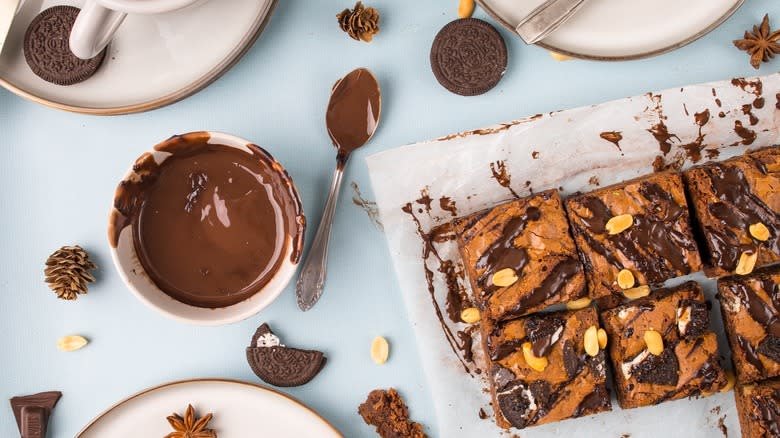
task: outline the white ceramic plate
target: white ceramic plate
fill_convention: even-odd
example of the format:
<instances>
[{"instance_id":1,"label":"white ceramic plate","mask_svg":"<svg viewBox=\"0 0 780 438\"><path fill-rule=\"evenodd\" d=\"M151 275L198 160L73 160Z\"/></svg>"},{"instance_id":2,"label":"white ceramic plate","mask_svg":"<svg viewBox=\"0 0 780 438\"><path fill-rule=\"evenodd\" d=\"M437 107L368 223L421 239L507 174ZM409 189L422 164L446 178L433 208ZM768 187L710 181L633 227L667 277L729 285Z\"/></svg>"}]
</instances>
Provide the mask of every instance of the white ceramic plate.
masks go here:
<instances>
[{"instance_id":1,"label":"white ceramic plate","mask_svg":"<svg viewBox=\"0 0 780 438\"><path fill-rule=\"evenodd\" d=\"M26 0L17 14L0 58L0 85L21 96L39 103L65 110L95 114L119 114L145 111L173 103L202 89L228 70L252 45L261 32L272 13L277 0L208 0L178 11L156 15L129 15L118 31L108 50L104 63L95 75L82 83L69 86L60 86L46 82L34 75L26 63L23 52L23 39L27 26L39 12L57 4L71 4L78 7L82 2L70 0Z\"/></svg>"},{"instance_id":2,"label":"white ceramic plate","mask_svg":"<svg viewBox=\"0 0 780 438\"><path fill-rule=\"evenodd\" d=\"M341 434L321 416L295 399L269 388L245 382L217 379L204 379L169 383L142 391L118 403L97 417L78 434L75 438L119 438L162 437L173 431L165 418L175 412L183 416L188 404L192 404L198 415L213 413L214 417L208 426L217 432L219 438L242 438L262 436L280 438L301 438L306 437L329 438L341 438Z\"/></svg>"},{"instance_id":3,"label":"white ceramic plate","mask_svg":"<svg viewBox=\"0 0 780 438\"><path fill-rule=\"evenodd\" d=\"M576 15L538 44L552 51L582 58L602 60L619 60L634 59L652 56L676 49L697 39L714 29L735 12L745 0L589 0ZM544 0L476 0L484 10L505 27L513 32L517 24Z\"/></svg>"}]
</instances>

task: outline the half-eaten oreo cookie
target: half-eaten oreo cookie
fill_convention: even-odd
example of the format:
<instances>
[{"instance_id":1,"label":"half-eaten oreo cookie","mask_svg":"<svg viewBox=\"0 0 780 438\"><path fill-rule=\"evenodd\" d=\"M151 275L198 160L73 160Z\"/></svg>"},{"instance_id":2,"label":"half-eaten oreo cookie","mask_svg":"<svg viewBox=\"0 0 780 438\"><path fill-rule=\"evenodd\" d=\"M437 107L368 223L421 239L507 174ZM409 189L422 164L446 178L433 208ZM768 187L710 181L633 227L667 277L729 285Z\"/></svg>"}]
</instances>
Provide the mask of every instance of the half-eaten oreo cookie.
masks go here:
<instances>
[{"instance_id":1,"label":"half-eaten oreo cookie","mask_svg":"<svg viewBox=\"0 0 780 438\"><path fill-rule=\"evenodd\" d=\"M322 352L314 350L303 350L284 346L279 339L271 330L268 324L264 323L257 330L252 338L251 344L246 350L247 360L254 373L265 382L280 387L291 387L303 385L311 380L318 374L325 364L326 358Z\"/></svg>"}]
</instances>

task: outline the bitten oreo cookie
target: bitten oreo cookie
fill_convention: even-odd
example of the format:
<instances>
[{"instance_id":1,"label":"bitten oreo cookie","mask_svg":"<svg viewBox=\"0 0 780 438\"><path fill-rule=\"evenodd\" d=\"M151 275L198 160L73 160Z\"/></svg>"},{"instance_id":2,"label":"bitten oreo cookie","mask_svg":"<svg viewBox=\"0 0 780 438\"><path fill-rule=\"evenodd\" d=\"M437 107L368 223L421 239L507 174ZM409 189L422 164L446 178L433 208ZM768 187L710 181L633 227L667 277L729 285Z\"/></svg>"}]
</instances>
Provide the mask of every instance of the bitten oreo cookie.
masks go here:
<instances>
[{"instance_id":1,"label":"bitten oreo cookie","mask_svg":"<svg viewBox=\"0 0 780 438\"><path fill-rule=\"evenodd\" d=\"M90 60L83 60L77 57L70 51L69 44L70 33L80 9L69 6L56 6L45 10L33 19L25 33L24 44L24 52L26 61L34 73L46 81L60 85L72 85L86 80L96 72L105 57L106 49Z\"/></svg>"},{"instance_id":2,"label":"bitten oreo cookie","mask_svg":"<svg viewBox=\"0 0 780 438\"><path fill-rule=\"evenodd\" d=\"M267 383L281 387L290 387L303 385L313 379L325 365L326 359L323 353L315 350L304 350L284 346L279 339L271 330L268 324L264 323L257 330L253 337L250 345L246 350L247 359L251 368L258 377Z\"/></svg>"},{"instance_id":3,"label":"bitten oreo cookie","mask_svg":"<svg viewBox=\"0 0 780 438\"><path fill-rule=\"evenodd\" d=\"M500 80L506 71L507 61L507 52L505 42L497 30L487 22L477 19L469 18L452 21L442 28L435 38L430 53L430 60L433 73L440 84L451 92L465 96L472 96L482 94L493 88Z\"/></svg>"}]
</instances>

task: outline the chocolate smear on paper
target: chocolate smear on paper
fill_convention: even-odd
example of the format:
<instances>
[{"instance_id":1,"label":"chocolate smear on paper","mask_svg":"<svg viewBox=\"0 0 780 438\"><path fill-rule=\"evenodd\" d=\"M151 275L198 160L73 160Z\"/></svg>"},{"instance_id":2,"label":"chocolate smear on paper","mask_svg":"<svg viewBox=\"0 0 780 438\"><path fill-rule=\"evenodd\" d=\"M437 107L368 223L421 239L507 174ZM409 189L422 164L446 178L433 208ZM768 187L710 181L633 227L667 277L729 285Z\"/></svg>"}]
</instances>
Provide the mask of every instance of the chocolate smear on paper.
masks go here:
<instances>
[{"instance_id":1,"label":"chocolate smear on paper","mask_svg":"<svg viewBox=\"0 0 780 438\"><path fill-rule=\"evenodd\" d=\"M352 199L353 204L361 208L367 215L376 228L380 231L384 231L383 225L380 219L378 207L375 201L366 200L362 195L358 185L353 181L350 185L352 188L354 193Z\"/></svg>"},{"instance_id":2,"label":"chocolate smear on paper","mask_svg":"<svg viewBox=\"0 0 780 438\"><path fill-rule=\"evenodd\" d=\"M610 131L606 132L599 133L601 138L614 144L620 152L623 152L619 142L623 139L622 132L618 131Z\"/></svg>"},{"instance_id":3,"label":"chocolate smear on paper","mask_svg":"<svg viewBox=\"0 0 780 438\"><path fill-rule=\"evenodd\" d=\"M519 194L511 187L511 175L507 169L504 160L500 160L489 164L492 173L492 177L497 181L499 185L509 190L512 195L516 198L520 198Z\"/></svg>"},{"instance_id":4,"label":"chocolate smear on paper","mask_svg":"<svg viewBox=\"0 0 780 438\"><path fill-rule=\"evenodd\" d=\"M433 243L440 239L435 229L430 232L425 232L419 219L416 215L412 203L409 202L402 207L402 211L410 216L416 228L416 232L422 241L422 263L428 291L437 319L439 320L440 326L451 349L455 354L466 372L473 377L472 370L468 365L466 358L465 349L471 347L460 342L459 338L446 323L443 315L442 308L435 295L434 276L436 275L429 265L431 257L441 265L447 262L444 258L442 258Z\"/></svg>"},{"instance_id":5,"label":"chocolate smear on paper","mask_svg":"<svg viewBox=\"0 0 780 438\"><path fill-rule=\"evenodd\" d=\"M439 204L441 209L450 213L453 217L457 217L457 209L455 201L450 198L451 197L443 196L439 199Z\"/></svg>"}]
</instances>

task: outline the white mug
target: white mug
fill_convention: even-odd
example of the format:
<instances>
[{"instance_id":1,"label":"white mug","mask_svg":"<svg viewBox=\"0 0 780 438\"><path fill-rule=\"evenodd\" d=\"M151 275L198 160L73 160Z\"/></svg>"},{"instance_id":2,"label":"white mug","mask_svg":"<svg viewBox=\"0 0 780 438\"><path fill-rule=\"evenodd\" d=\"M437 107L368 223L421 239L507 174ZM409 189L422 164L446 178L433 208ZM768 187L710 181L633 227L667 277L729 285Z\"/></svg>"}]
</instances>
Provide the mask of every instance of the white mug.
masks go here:
<instances>
[{"instance_id":1,"label":"white mug","mask_svg":"<svg viewBox=\"0 0 780 438\"><path fill-rule=\"evenodd\" d=\"M108 44L128 13L139 14L157 14L174 11L183 8L201 0L86 0L73 26L70 37L70 49L76 56L82 59L90 59L98 55Z\"/></svg>"}]
</instances>

